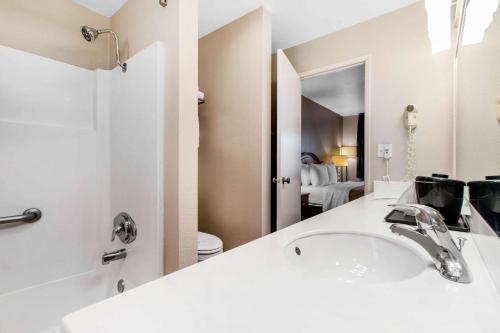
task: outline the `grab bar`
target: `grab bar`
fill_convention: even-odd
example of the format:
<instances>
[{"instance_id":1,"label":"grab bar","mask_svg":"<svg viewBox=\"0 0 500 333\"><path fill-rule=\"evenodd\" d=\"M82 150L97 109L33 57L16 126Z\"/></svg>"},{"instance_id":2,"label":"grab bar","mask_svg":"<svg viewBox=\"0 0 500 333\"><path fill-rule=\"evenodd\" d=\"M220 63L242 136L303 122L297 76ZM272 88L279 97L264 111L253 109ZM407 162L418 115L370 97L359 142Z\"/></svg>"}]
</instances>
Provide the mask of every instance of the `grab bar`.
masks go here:
<instances>
[{"instance_id":1,"label":"grab bar","mask_svg":"<svg viewBox=\"0 0 500 333\"><path fill-rule=\"evenodd\" d=\"M32 223L38 221L42 217L42 213L39 209L35 208L31 208L26 210L21 215L2 217L0 217L0 225L6 224L17 223Z\"/></svg>"}]
</instances>

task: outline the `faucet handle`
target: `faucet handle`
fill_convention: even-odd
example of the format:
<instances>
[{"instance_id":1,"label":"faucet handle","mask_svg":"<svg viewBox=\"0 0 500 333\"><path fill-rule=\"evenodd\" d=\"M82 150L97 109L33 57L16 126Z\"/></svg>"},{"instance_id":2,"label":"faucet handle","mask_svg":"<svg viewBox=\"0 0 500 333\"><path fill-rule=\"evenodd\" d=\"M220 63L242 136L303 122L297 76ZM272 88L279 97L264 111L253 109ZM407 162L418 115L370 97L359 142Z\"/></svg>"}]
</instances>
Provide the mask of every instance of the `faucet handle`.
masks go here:
<instances>
[{"instance_id":1,"label":"faucet handle","mask_svg":"<svg viewBox=\"0 0 500 333\"><path fill-rule=\"evenodd\" d=\"M124 230L123 224L121 225L115 226L112 231L112 236L111 240L113 243L115 239L117 234L119 234L123 232Z\"/></svg>"},{"instance_id":2,"label":"faucet handle","mask_svg":"<svg viewBox=\"0 0 500 333\"><path fill-rule=\"evenodd\" d=\"M444 222L444 218L439 211L431 207L423 205L417 204L390 204L389 206L397 210L404 212L406 215L415 216L416 221L419 228L429 230L428 225L433 229L443 233L445 233L449 230Z\"/></svg>"},{"instance_id":3,"label":"faucet handle","mask_svg":"<svg viewBox=\"0 0 500 333\"><path fill-rule=\"evenodd\" d=\"M112 236L112 241L114 241L116 234L124 244L128 244L132 242L136 239L137 235L137 227L135 223L129 214L123 212L114 217Z\"/></svg>"},{"instance_id":4,"label":"faucet handle","mask_svg":"<svg viewBox=\"0 0 500 333\"><path fill-rule=\"evenodd\" d=\"M462 237L457 237L458 241L458 243L457 247L460 252L462 252L462 250L467 240L466 238Z\"/></svg>"}]
</instances>

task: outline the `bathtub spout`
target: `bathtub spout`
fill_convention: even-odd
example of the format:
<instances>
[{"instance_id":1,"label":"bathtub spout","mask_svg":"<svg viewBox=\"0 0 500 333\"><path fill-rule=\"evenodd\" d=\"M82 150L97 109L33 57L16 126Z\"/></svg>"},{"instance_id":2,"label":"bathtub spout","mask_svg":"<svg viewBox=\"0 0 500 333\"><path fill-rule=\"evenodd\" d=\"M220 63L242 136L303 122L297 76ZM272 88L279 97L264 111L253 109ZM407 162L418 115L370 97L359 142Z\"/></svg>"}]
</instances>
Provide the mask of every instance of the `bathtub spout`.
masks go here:
<instances>
[{"instance_id":1,"label":"bathtub spout","mask_svg":"<svg viewBox=\"0 0 500 333\"><path fill-rule=\"evenodd\" d=\"M102 264L105 265L109 264L112 260L113 261L121 259L125 259L127 257L127 253L126 249L121 249L119 250L107 253L104 253L102 257Z\"/></svg>"}]
</instances>

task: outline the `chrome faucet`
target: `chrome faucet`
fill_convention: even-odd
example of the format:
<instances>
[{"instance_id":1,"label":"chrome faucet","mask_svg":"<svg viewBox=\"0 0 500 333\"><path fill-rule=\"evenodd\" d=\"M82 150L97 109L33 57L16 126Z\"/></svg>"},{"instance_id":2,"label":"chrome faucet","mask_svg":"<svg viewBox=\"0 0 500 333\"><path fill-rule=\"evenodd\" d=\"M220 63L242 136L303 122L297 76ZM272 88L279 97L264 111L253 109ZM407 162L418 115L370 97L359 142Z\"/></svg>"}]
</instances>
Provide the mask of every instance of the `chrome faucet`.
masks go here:
<instances>
[{"instance_id":1,"label":"chrome faucet","mask_svg":"<svg viewBox=\"0 0 500 333\"><path fill-rule=\"evenodd\" d=\"M458 244L453 240L452 236L444 222L443 216L436 210L427 206L414 204L404 205L390 205L398 210L403 212L408 215L415 216L417 227L399 224L392 224L390 230L394 233L408 238L416 242L424 248L432 257L436 267L443 277L452 281L462 283L472 283L472 277L467 264L461 252L466 240L465 238L458 238Z\"/></svg>"}]
</instances>

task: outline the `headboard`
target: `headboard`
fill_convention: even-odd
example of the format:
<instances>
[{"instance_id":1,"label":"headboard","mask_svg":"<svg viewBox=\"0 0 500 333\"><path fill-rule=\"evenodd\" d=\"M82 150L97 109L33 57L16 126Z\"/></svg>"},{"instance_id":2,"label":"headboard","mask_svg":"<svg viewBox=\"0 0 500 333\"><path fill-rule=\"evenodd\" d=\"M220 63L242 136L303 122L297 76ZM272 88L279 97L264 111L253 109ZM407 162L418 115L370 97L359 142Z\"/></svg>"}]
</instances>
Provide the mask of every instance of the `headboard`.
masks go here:
<instances>
[{"instance_id":1,"label":"headboard","mask_svg":"<svg viewBox=\"0 0 500 333\"><path fill-rule=\"evenodd\" d=\"M302 164L321 164L322 162L314 153L306 152L302 152L301 155L301 160Z\"/></svg>"}]
</instances>

